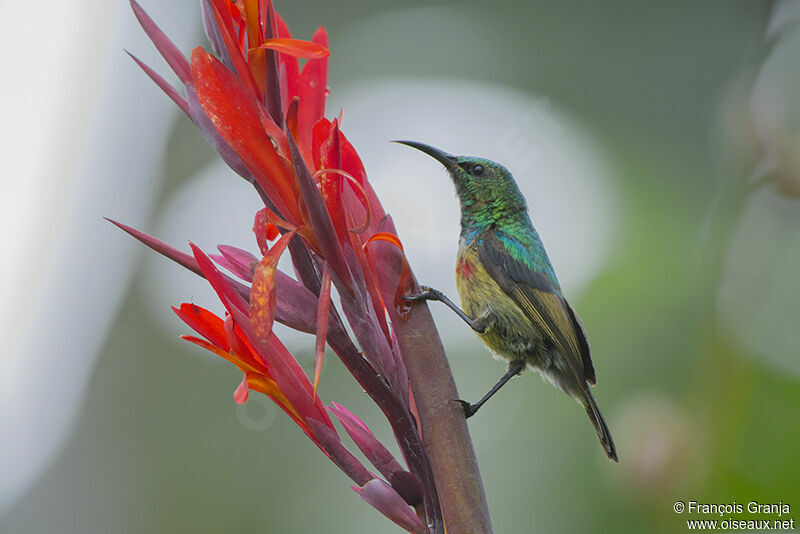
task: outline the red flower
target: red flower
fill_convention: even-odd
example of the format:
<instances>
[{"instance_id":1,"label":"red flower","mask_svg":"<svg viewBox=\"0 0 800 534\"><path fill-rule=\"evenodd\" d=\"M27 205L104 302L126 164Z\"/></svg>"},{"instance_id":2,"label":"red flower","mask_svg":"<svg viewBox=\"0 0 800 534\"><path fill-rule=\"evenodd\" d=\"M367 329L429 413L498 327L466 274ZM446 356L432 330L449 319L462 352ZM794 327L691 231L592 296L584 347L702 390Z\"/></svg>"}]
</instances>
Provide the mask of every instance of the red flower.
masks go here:
<instances>
[{"instance_id":1,"label":"red flower","mask_svg":"<svg viewBox=\"0 0 800 534\"><path fill-rule=\"evenodd\" d=\"M414 283L401 252L403 247L369 182L360 157L340 129L340 120L324 118L327 93L328 41L324 28L318 29L310 42L295 40L269 0L203 0L205 28L214 54L197 47L188 62L134 0L132 7L140 23L185 88L181 93L146 65L133 58L192 121L233 170L253 185L266 206L255 215L254 231L261 257L233 247L219 246L220 255L208 255L192 244L192 255L181 252L148 235L116 222L121 228L154 249L207 279L227 310L223 319L194 304L183 304L174 312L200 335L183 337L233 363L243 372L243 380L234 395L236 402L245 402L250 390L269 396L321 450L355 482L359 496L411 532L443 532L441 514L431 471L413 415L405 363L392 326L407 312L399 295ZM326 409L316 392L325 345L329 345L388 418L408 466L403 467L356 416L337 404ZM275 320L298 330L317 334L315 372L312 381L271 329ZM338 418L354 442L383 478L372 473L344 446L328 414L328 410ZM278 259L288 248L297 278L277 270ZM341 315L331 302L331 285L337 287ZM356 339L354 343L346 331L345 318ZM219 271L221 266L241 281ZM301 70L298 58L307 59Z\"/></svg>"}]
</instances>

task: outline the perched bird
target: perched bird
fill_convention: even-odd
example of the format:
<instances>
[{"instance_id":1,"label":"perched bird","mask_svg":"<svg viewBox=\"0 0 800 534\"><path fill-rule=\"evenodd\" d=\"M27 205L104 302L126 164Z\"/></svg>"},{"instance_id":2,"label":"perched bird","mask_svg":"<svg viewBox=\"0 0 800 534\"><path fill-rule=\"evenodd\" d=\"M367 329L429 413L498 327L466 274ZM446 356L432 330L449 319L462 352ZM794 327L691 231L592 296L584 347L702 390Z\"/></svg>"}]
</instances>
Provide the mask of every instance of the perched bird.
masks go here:
<instances>
[{"instance_id":1,"label":"perched bird","mask_svg":"<svg viewBox=\"0 0 800 534\"><path fill-rule=\"evenodd\" d=\"M540 238L529 217L526 202L510 172L500 164L483 158L450 155L434 147L414 141L396 141L426 153L444 165L453 180L461 207L461 232L456 267L457 286L462 310L439 291L422 285L422 293L405 297L410 300L439 300L455 311L478 335L493 353L509 362L507 372L487 394L474 405L460 400L468 418L507 382L528 367L535 369L554 385L572 397L584 407L609 458L618 461L611 434L589 389L597 382L585 333L580 319L561 293L561 288Z\"/></svg>"}]
</instances>

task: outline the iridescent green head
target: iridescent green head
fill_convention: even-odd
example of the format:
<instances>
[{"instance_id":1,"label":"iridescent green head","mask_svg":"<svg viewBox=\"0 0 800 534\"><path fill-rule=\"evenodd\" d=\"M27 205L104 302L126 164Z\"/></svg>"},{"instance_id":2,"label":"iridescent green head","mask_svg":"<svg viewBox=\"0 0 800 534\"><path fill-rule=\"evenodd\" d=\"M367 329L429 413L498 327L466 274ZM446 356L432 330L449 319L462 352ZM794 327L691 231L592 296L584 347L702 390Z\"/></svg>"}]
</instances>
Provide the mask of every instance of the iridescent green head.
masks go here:
<instances>
[{"instance_id":1,"label":"iridescent green head","mask_svg":"<svg viewBox=\"0 0 800 534\"><path fill-rule=\"evenodd\" d=\"M527 218L527 208L525 199L521 193L510 171L496 162L482 158L466 156L454 156L429 145L413 141L396 141L417 149L429 155L444 165L453 180L461 206L463 229L484 227L492 224L501 225L511 221L520 216Z\"/></svg>"}]
</instances>

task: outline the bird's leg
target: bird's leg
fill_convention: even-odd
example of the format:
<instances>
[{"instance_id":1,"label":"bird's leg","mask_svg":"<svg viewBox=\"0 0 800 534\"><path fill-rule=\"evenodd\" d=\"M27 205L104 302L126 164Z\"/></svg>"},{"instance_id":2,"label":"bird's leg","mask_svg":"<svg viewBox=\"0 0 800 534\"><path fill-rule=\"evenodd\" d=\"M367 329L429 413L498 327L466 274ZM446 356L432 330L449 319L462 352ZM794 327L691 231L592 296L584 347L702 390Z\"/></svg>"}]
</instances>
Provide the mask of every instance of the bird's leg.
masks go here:
<instances>
[{"instance_id":1,"label":"bird's leg","mask_svg":"<svg viewBox=\"0 0 800 534\"><path fill-rule=\"evenodd\" d=\"M513 377L521 373L524 369L526 364L521 360L515 360L510 363L507 371L491 389L487 394L482 397L479 401L474 404L468 402L460 399L454 400L463 406L465 417L468 418L475 414L486 401L490 398Z\"/></svg>"},{"instance_id":2,"label":"bird's leg","mask_svg":"<svg viewBox=\"0 0 800 534\"><path fill-rule=\"evenodd\" d=\"M484 314L474 319L471 318L445 295L441 291L425 286L421 286L423 292L412 295L404 295L403 298L410 301L417 301L436 300L442 302L452 310L474 330L479 333L484 333L489 325L490 321L489 314Z\"/></svg>"}]
</instances>

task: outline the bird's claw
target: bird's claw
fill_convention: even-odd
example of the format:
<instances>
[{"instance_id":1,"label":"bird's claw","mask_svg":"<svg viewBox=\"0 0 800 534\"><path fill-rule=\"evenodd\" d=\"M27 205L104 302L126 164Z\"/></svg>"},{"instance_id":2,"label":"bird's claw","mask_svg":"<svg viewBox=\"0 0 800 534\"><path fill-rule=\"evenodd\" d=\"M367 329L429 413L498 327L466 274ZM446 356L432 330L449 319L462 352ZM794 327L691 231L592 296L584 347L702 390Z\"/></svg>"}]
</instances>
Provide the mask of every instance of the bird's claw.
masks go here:
<instances>
[{"instance_id":1,"label":"bird's claw","mask_svg":"<svg viewBox=\"0 0 800 534\"><path fill-rule=\"evenodd\" d=\"M403 295L402 298L408 301L423 301L428 300L435 296L434 290L427 286L422 285L424 286L420 286L422 290L420 293L408 295Z\"/></svg>"},{"instance_id":2,"label":"bird's claw","mask_svg":"<svg viewBox=\"0 0 800 534\"><path fill-rule=\"evenodd\" d=\"M464 412L465 418L469 418L477 412L477 407L474 405L464 400L460 399L454 399L453 402L460 404Z\"/></svg>"}]
</instances>

